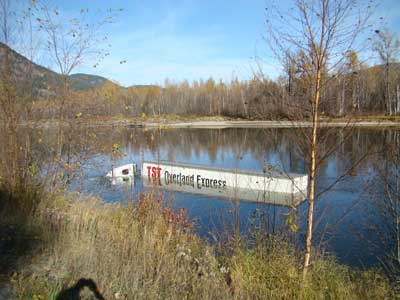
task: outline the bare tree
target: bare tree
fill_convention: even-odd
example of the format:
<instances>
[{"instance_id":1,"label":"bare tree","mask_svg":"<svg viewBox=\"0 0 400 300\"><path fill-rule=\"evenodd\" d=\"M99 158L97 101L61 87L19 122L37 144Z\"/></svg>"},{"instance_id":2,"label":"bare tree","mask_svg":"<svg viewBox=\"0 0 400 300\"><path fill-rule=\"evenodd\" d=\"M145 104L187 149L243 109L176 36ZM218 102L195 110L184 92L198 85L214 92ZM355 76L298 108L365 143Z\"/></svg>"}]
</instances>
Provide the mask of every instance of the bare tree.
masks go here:
<instances>
[{"instance_id":1,"label":"bare tree","mask_svg":"<svg viewBox=\"0 0 400 300\"><path fill-rule=\"evenodd\" d=\"M396 63L397 59L400 49L400 40L392 33L388 29L382 30L375 30L377 37L374 43L374 49L378 54L380 59L384 65L385 75L385 87L386 113L390 115L396 114L400 105L399 102L399 96L396 97L396 101L393 101L391 95L391 64ZM397 84L397 90L399 89Z\"/></svg>"},{"instance_id":2,"label":"bare tree","mask_svg":"<svg viewBox=\"0 0 400 300\"><path fill-rule=\"evenodd\" d=\"M299 57L291 60L297 64L296 69L300 70L307 81L309 89L308 96L311 113L312 128L310 134L305 134L305 139L308 143L309 169L309 186L308 197L309 201L304 260L304 276L310 266L313 231L314 206L316 198L315 185L318 167L321 157L318 152L319 134L319 123L321 103L324 99L323 94L330 79L329 73L342 64L350 50L354 49L356 40L360 33L367 28L367 21L370 14L369 7L361 13L358 7L359 3L355 0L294 0L294 7L284 14L275 6L271 7L268 20L269 40L270 45L276 56L284 63L292 53L299 53Z\"/></svg>"},{"instance_id":3,"label":"bare tree","mask_svg":"<svg viewBox=\"0 0 400 300\"><path fill-rule=\"evenodd\" d=\"M72 131L70 127L67 131L67 137L63 129L65 125L72 126L71 115L69 112L68 102L70 95L69 75L78 67L82 65L86 60L95 59L94 68L98 65L101 59L108 55L107 48L111 45L107 43L107 37L103 34L102 30L104 26L113 22L116 14L115 10L108 10L104 15L97 18L95 22L90 22L89 13L89 9L81 9L77 17L70 19L63 18L57 7L53 7L46 4L37 3L39 27L45 34L47 52L53 60L56 68L62 76L63 80L61 87L58 121L58 128L56 157L51 177L52 187L56 186L60 166L62 162L62 151L64 143L72 139ZM65 163L69 164L69 160Z\"/></svg>"}]
</instances>

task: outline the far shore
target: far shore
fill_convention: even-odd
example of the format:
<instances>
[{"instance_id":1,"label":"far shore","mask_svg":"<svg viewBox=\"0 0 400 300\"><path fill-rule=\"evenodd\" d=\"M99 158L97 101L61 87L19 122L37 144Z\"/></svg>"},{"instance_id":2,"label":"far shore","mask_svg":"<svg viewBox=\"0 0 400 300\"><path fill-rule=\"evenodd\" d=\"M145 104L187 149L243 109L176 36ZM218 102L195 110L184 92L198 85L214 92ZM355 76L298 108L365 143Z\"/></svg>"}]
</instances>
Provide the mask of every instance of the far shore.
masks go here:
<instances>
[{"instance_id":1,"label":"far shore","mask_svg":"<svg viewBox=\"0 0 400 300\"><path fill-rule=\"evenodd\" d=\"M199 116L175 117L167 116L158 118L148 118L144 119L140 118L85 118L74 120L75 124L86 127L111 127L150 128L205 128L212 129L235 128L308 128L312 127L312 122L296 120L292 121L286 120L257 120L233 119L222 117L197 117ZM335 119L321 118L319 122L319 127L354 128L400 128L400 116L395 117L376 116L372 117L359 117ZM46 120L35 123L34 127L49 128L57 126L58 120Z\"/></svg>"},{"instance_id":2,"label":"far shore","mask_svg":"<svg viewBox=\"0 0 400 300\"><path fill-rule=\"evenodd\" d=\"M312 127L312 122L308 121L194 121L192 122L175 122L165 123L143 122L143 126L152 128L156 127L181 128L216 128L214 129L223 128L305 128ZM356 127L370 128L379 127L393 127L400 128L400 122L386 121L323 121L319 123L319 127L339 127L337 128ZM131 124L126 124L128 126L136 127L135 123Z\"/></svg>"}]
</instances>

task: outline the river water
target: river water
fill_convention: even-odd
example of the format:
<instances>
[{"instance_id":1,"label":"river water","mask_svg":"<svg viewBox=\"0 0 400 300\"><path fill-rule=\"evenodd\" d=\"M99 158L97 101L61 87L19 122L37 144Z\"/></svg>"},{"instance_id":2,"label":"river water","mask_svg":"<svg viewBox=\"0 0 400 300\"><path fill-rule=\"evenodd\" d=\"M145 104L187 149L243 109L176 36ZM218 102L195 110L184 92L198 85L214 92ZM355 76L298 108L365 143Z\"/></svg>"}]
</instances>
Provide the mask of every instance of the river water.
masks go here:
<instances>
[{"instance_id":1,"label":"river water","mask_svg":"<svg viewBox=\"0 0 400 300\"><path fill-rule=\"evenodd\" d=\"M74 151L80 156L81 170L80 176L72 181L69 189L100 197L107 202L119 202L136 201L140 192L146 191L140 176L133 180L114 185L104 176L112 167L133 162L140 165L143 160L163 160L242 170L262 171L266 165L285 172L308 173L307 142L308 129L145 129L141 128L103 127L85 129L85 134L77 133L76 140L80 140ZM315 244L325 251L334 254L340 262L359 267L376 265L386 243L382 243L379 228L386 220L378 205L387 197L382 187L382 168L392 168L387 149L392 146L398 147L400 131L378 129L356 129L352 130L332 129L323 129L320 133L321 138L318 149L320 154L318 176L316 189L318 196L315 213ZM290 207L269 203L265 204L213 196L159 190L155 192L161 193L166 201L175 208L184 208L192 219L196 220L195 229L202 237L212 240L220 237L227 232L232 232L235 228L248 235L255 228L270 232L286 232L291 239L301 245L304 239L308 202L304 201L296 207ZM90 141L92 147L84 145Z\"/></svg>"}]
</instances>

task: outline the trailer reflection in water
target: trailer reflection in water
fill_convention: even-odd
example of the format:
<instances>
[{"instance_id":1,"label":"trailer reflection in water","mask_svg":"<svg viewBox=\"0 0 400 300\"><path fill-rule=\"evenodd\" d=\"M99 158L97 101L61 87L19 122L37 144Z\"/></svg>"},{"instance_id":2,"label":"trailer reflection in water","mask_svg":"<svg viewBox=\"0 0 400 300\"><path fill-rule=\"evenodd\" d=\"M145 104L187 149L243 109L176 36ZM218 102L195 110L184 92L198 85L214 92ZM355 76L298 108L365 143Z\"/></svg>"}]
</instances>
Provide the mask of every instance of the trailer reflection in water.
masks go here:
<instances>
[{"instance_id":1,"label":"trailer reflection in water","mask_svg":"<svg viewBox=\"0 0 400 300\"><path fill-rule=\"evenodd\" d=\"M185 193L202 195L214 198L215 197L231 200L236 200L270 204L282 206L296 206L303 202L306 198L303 192L292 193L272 192L250 189L226 187L217 188L209 187L205 187L199 188L195 185L180 185L175 183L163 184L163 181L157 180L156 181L143 177L142 179L143 187L147 189L157 189Z\"/></svg>"}]
</instances>

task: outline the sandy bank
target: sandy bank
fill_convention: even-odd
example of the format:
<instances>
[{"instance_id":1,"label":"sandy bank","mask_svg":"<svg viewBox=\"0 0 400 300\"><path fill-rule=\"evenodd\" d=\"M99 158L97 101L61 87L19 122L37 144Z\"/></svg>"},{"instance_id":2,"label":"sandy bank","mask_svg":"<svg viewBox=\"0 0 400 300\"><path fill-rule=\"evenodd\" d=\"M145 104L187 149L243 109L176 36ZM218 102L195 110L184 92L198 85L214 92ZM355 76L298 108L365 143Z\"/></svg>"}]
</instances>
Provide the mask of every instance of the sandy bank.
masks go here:
<instances>
[{"instance_id":1,"label":"sandy bank","mask_svg":"<svg viewBox=\"0 0 400 300\"><path fill-rule=\"evenodd\" d=\"M306 121L195 121L191 122L168 122L162 123L150 122L146 122L127 124L126 125L133 127L138 126L151 127L184 128L262 128L303 128L312 127L312 122ZM337 128L352 127L362 128L391 127L400 128L400 122L396 122L384 120L378 121L324 121L320 122L320 127L339 127Z\"/></svg>"},{"instance_id":2,"label":"sandy bank","mask_svg":"<svg viewBox=\"0 0 400 300\"><path fill-rule=\"evenodd\" d=\"M83 119L76 122L83 127L113 127L111 126L119 127L142 128L140 127L151 128L205 128L212 129L235 128L308 128L312 127L312 122L308 121L262 121L240 120L223 120L219 119L215 120L163 120L159 121L151 120L129 119L117 120L85 120ZM353 128L396 128L400 129L400 119L395 121L382 119L378 119L374 120L324 120L320 121L320 127ZM36 123L30 123L31 126L38 128L53 128L59 125L56 120L48 120L46 121L40 121ZM25 126L29 124L29 123L23 123L19 125Z\"/></svg>"}]
</instances>

